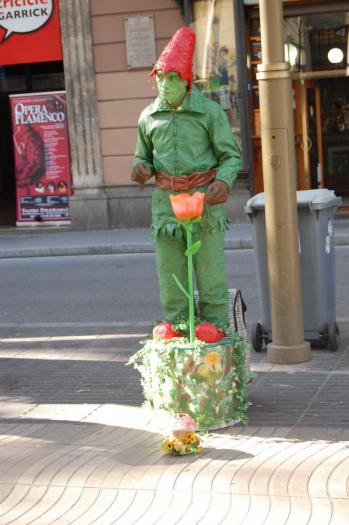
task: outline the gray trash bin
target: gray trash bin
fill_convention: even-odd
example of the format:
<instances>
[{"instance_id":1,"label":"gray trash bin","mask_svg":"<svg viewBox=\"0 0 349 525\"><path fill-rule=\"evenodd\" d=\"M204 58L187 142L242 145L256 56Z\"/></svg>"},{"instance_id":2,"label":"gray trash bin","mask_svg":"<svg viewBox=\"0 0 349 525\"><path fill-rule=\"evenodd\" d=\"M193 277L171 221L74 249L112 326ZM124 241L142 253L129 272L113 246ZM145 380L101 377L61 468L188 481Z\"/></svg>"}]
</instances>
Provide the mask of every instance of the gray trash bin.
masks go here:
<instances>
[{"instance_id":1,"label":"gray trash bin","mask_svg":"<svg viewBox=\"0 0 349 525\"><path fill-rule=\"evenodd\" d=\"M336 209L341 203L341 198L336 196L334 191L326 189L297 191L297 201L303 306L304 324L304 339L313 342L318 342L323 345L327 345L333 350L337 350L339 339L339 330L336 321L335 256L335 239L334 216ZM252 328L252 345L256 351L261 351L264 342L272 341L267 256L267 250L264 193L260 193L251 198L246 204L245 211L248 215L253 226L253 242L255 253L255 260L258 292L262 313L261 320Z\"/></svg>"}]
</instances>

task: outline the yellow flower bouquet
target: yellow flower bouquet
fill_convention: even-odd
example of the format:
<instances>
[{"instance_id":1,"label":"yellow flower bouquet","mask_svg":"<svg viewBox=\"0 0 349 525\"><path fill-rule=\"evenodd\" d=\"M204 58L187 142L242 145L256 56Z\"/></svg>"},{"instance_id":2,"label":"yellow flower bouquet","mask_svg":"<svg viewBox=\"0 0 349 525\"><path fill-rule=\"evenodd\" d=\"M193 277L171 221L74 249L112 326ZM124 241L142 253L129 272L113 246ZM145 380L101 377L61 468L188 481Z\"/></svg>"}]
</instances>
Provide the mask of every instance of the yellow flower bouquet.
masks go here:
<instances>
[{"instance_id":1,"label":"yellow flower bouquet","mask_svg":"<svg viewBox=\"0 0 349 525\"><path fill-rule=\"evenodd\" d=\"M200 437L196 434L197 424L195 420L188 414L184 413L177 413L172 416L169 429L171 433L171 435L165 438L162 443L162 447L165 452L176 455L195 454L201 452L202 450Z\"/></svg>"},{"instance_id":2,"label":"yellow flower bouquet","mask_svg":"<svg viewBox=\"0 0 349 525\"><path fill-rule=\"evenodd\" d=\"M179 455L192 454L196 454L202 452L203 449L200 437L194 432L192 431L187 433L180 437L176 437L173 435L165 438L162 442L162 447L164 451L169 454Z\"/></svg>"}]
</instances>

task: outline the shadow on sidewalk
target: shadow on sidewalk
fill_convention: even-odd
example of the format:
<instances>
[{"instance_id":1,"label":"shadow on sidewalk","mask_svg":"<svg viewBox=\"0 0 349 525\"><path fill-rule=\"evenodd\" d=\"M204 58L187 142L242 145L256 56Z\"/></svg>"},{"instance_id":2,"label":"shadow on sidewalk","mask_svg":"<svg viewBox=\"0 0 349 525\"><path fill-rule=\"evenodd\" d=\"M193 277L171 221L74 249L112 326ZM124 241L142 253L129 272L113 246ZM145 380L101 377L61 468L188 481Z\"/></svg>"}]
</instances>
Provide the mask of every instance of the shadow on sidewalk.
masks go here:
<instances>
[{"instance_id":1,"label":"shadow on sidewalk","mask_svg":"<svg viewBox=\"0 0 349 525\"><path fill-rule=\"evenodd\" d=\"M50 418L56 411L58 418L53 415L53 419L83 421L99 407L99 413L106 412L103 421L95 421L108 425L118 424L117 417L121 417L118 412L108 411L109 407L124 406L125 410L122 416L127 418L127 411L139 410L143 402L143 397L139 374L132 368L125 365L134 348L134 341L106 340L83 345L81 341L68 344L66 340L54 343L43 342L41 348L37 342L31 346L14 344L2 345L0 349L0 422L8 418L33 416L35 409L35 418ZM349 428L349 406L348 385L349 363L349 337L343 337L338 352L312 348L312 360L298 365L272 365L266 362L266 353L252 353L252 369L255 373L255 377L249 387L249 395L252 405L248 411L249 421L248 432L250 427L267 428L287 428L293 431L295 438L303 435L303 429L314 429L314 433L328 427L332 431ZM323 432L324 440L329 433ZM225 431L218 431L223 436Z\"/></svg>"}]
</instances>

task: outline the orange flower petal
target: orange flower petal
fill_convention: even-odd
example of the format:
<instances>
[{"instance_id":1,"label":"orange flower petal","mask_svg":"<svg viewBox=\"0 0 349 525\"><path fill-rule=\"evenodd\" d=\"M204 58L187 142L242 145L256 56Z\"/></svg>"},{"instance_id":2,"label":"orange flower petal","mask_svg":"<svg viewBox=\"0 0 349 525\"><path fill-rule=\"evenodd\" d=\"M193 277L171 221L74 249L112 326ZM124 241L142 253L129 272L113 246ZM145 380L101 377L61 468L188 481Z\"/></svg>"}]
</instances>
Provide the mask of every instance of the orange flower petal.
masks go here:
<instances>
[{"instance_id":1,"label":"orange flower petal","mask_svg":"<svg viewBox=\"0 0 349 525\"><path fill-rule=\"evenodd\" d=\"M182 220L189 220L201 217L203 212L205 194L201 192L196 192L192 195L184 193L176 195L170 195L171 202L173 211L177 219Z\"/></svg>"},{"instance_id":2,"label":"orange flower petal","mask_svg":"<svg viewBox=\"0 0 349 525\"><path fill-rule=\"evenodd\" d=\"M206 195L202 192L195 192L193 195L194 198L195 196L196 208L196 215L197 217L201 217L203 212L205 196Z\"/></svg>"},{"instance_id":3,"label":"orange flower petal","mask_svg":"<svg viewBox=\"0 0 349 525\"><path fill-rule=\"evenodd\" d=\"M191 195L190 194L182 193L183 194L174 195L170 195L170 198L171 202L175 202L185 200L191 197Z\"/></svg>"}]
</instances>

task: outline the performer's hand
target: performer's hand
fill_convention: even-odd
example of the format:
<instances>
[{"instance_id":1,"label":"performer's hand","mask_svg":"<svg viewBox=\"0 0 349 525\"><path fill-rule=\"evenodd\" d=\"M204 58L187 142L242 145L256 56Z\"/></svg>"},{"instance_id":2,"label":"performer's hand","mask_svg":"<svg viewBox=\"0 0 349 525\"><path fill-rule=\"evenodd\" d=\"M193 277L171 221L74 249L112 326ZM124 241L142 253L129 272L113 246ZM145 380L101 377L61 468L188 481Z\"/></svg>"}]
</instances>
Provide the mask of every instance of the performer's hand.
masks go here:
<instances>
[{"instance_id":1,"label":"performer's hand","mask_svg":"<svg viewBox=\"0 0 349 525\"><path fill-rule=\"evenodd\" d=\"M143 185L152 175L152 171L150 166L146 166L142 163L139 163L133 168L131 176L131 180L136 183Z\"/></svg>"},{"instance_id":2,"label":"performer's hand","mask_svg":"<svg viewBox=\"0 0 349 525\"><path fill-rule=\"evenodd\" d=\"M216 180L209 185L206 200L209 205L221 204L227 201L228 195L228 187L226 183L222 181Z\"/></svg>"}]
</instances>

